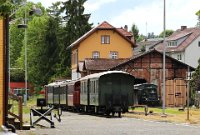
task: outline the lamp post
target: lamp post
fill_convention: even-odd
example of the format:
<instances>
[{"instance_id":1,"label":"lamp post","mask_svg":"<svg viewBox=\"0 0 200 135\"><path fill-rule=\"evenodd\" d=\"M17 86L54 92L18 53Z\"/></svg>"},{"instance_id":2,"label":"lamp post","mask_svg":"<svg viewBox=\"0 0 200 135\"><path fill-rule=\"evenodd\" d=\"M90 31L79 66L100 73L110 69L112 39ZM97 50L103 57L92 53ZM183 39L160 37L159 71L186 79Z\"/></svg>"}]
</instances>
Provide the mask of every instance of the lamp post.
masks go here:
<instances>
[{"instance_id":1,"label":"lamp post","mask_svg":"<svg viewBox=\"0 0 200 135\"><path fill-rule=\"evenodd\" d=\"M28 88L28 82L27 84L28 80L28 73L27 58L27 13L26 6L25 8L24 18L24 22L23 24L19 24L18 27L19 28L23 28L25 29L24 38L24 47L25 53L24 51L25 55L24 63L25 75L25 90L24 101L24 105L27 105L28 91L27 92ZM41 15L42 12L41 9L37 8L34 6L33 5L33 9L28 13L31 15L35 14L34 13L38 15ZM27 5L27 0L23 1L25 2L25 6Z\"/></svg>"},{"instance_id":2,"label":"lamp post","mask_svg":"<svg viewBox=\"0 0 200 135\"><path fill-rule=\"evenodd\" d=\"M165 81L166 77L164 76L166 76L165 69L165 64L166 60L165 57L166 53L165 55L166 47L165 35L166 33L165 29L166 25L165 23L166 21L166 17L164 16L166 16L165 12L166 14L165 4L165 0L164 1L164 10L163 14L164 12L163 17L163 31L164 29L163 34L163 90L162 105L162 116L165 117L166 116L165 111L165 93L166 89L165 91L166 87Z\"/></svg>"}]
</instances>

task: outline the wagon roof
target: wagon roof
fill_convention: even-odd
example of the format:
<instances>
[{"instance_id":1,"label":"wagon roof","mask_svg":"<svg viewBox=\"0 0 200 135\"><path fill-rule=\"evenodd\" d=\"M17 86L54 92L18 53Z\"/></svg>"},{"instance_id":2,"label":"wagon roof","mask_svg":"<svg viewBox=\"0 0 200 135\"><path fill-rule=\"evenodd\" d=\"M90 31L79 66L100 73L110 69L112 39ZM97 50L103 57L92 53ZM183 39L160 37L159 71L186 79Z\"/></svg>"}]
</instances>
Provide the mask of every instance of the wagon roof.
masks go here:
<instances>
[{"instance_id":1,"label":"wagon roof","mask_svg":"<svg viewBox=\"0 0 200 135\"><path fill-rule=\"evenodd\" d=\"M132 75L126 72L122 71L106 71L104 72L96 73L88 75L80 79L80 80L84 80L92 78L100 78L100 77L108 74L119 73L126 74L132 76Z\"/></svg>"}]
</instances>

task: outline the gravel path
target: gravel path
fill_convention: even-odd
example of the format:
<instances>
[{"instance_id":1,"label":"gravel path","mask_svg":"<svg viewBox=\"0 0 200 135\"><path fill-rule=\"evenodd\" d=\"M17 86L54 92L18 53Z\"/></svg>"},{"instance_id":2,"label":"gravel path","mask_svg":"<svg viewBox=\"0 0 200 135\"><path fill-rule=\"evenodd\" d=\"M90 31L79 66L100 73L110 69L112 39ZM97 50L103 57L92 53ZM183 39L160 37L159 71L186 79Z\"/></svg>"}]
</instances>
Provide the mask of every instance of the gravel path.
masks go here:
<instances>
[{"instance_id":1,"label":"gravel path","mask_svg":"<svg viewBox=\"0 0 200 135\"><path fill-rule=\"evenodd\" d=\"M159 122L147 121L139 119L123 117L121 118L116 117L114 118L107 118L99 116L94 116L74 113L68 112L63 112L62 119L63 120L59 123L55 118L55 128L50 128L50 124L44 121L39 122L39 124L43 126L37 126L29 131L18 131L16 132L20 135L188 135L190 134L195 135L199 135L200 133L200 127L198 126L193 126L185 124L178 124L163 122Z\"/></svg>"}]
</instances>

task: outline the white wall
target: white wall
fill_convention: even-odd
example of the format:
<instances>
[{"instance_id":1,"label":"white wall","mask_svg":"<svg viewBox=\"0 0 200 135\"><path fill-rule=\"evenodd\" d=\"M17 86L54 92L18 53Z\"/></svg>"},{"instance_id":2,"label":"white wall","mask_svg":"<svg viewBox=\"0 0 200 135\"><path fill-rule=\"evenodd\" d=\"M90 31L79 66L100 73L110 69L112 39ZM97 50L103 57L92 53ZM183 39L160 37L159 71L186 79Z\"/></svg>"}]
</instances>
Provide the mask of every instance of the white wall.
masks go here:
<instances>
[{"instance_id":1,"label":"white wall","mask_svg":"<svg viewBox=\"0 0 200 135\"><path fill-rule=\"evenodd\" d=\"M200 46L199 48L198 44L200 41L200 36L195 40L186 48L185 53L185 63L195 68L198 66L198 61L200 57Z\"/></svg>"},{"instance_id":2,"label":"white wall","mask_svg":"<svg viewBox=\"0 0 200 135\"><path fill-rule=\"evenodd\" d=\"M71 80L75 80L81 77L81 74L76 72L76 70L72 70L71 76Z\"/></svg>"}]
</instances>

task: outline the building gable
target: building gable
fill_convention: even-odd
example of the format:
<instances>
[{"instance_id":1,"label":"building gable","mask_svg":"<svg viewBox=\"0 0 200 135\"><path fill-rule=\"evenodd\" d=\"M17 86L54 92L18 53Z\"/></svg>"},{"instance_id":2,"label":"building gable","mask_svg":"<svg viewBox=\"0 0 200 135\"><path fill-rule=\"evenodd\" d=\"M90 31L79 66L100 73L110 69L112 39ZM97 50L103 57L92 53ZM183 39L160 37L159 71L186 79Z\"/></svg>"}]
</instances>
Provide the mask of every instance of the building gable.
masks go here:
<instances>
[{"instance_id":1,"label":"building gable","mask_svg":"<svg viewBox=\"0 0 200 135\"><path fill-rule=\"evenodd\" d=\"M78 45L83 41L89 37L91 35L99 30L111 30L117 33L128 42L134 47L135 47L135 45L134 40L132 40L129 38L127 38L131 36L132 35L128 32L123 32L125 31L114 27L107 22L105 21L96 27L92 29L86 33L81 37L71 44L68 48L72 48Z\"/></svg>"}]
</instances>

